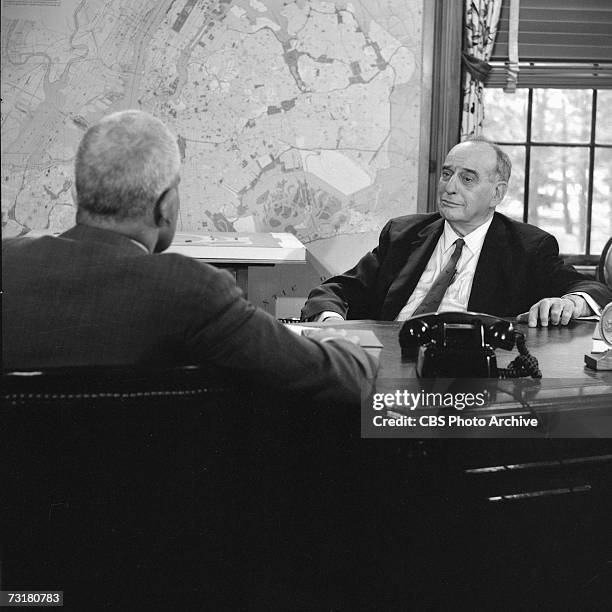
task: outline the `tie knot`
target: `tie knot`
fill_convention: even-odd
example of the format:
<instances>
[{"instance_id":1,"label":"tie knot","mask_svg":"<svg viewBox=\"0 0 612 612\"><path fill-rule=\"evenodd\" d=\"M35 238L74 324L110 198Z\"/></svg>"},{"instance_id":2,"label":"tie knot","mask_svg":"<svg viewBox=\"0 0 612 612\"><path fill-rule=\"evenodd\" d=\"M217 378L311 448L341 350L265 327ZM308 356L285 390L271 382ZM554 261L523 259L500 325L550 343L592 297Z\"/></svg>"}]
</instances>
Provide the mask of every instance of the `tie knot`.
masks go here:
<instances>
[{"instance_id":1,"label":"tie knot","mask_svg":"<svg viewBox=\"0 0 612 612\"><path fill-rule=\"evenodd\" d=\"M451 260L457 261L459 258L461 254L463 248L465 244L465 242L463 238L458 238L454 243L455 245L455 249L451 256Z\"/></svg>"}]
</instances>

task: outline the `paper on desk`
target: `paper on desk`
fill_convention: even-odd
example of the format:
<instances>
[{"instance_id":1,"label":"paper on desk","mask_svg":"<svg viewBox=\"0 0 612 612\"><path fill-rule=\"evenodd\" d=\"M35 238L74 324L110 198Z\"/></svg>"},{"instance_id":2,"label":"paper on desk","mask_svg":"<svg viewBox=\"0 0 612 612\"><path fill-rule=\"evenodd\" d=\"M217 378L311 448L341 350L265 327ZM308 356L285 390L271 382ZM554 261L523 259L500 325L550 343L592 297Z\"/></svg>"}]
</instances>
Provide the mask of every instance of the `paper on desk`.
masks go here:
<instances>
[{"instance_id":1,"label":"paper on desk","mask_svg":"<svg viewBox=\"0 0 612 612\"><path fill-rule=\"evenodd\" d=\"M346 330L348 336L358 336L360 345L364 348L383 348L382 344L373 331L369 330L348 328L341 328ZM311 327L307 325L295 324L287 324L286 327L297 334L307 336L314 331L319 330L326 329L321 327ZM333 328L333 326L329 326L327 329Z\"/></svg>"},{"instance_id":2,"label":"paper on desk","mask_svg":"<svg viewBox=\"0 0 612 612\"><path fill-rule=\"evenodd\" d=\"M314 329L314 328L306 325L296 324L293 323L287 324L288 323L284 324L286 328L295 333L298 335L302 335L304 330L310 329Z\"/></svg>"}]
</instances>

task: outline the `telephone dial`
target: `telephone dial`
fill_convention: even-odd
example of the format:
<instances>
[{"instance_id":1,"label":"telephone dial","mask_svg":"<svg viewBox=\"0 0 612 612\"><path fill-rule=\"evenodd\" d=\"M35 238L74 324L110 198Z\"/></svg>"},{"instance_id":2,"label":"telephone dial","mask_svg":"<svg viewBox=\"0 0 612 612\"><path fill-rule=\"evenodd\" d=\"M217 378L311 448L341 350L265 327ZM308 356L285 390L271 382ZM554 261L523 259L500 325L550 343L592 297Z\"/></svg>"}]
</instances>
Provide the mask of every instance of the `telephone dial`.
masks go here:
<instances>
[{"instance_id":1,"label":"telephone dial","mask_svg":"<svg viewBox=\"0 0 612 612\"><path fill-rule=\"evenodd\" d=\"M439 314L432 313L409 319L404 322L400 330L399 339L403 357L417 358L416 372L420 378L454 378L459 377L482 378L514 378L524 376L541 377L537 361L526 349L524 334L515 330L512 322L489 315L470 312L447 312ZM512 350L516 344L520 355L506 368L498 368L494 348Z\"/></svg>"}]
</instances>

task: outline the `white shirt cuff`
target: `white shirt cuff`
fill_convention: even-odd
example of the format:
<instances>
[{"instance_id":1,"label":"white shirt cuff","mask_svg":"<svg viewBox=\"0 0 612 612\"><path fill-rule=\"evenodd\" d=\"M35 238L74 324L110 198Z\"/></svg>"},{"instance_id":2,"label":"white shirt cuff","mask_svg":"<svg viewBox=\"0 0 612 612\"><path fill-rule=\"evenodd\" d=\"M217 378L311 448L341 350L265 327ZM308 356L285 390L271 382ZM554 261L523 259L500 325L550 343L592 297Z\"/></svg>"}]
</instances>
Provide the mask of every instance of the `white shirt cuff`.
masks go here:
<instances>
[{"instance_id":1,"label":"white shirt cuff","mask_svg":"<svg viewBox=\"0 0 612 612\"><path fill-rule=\"evenodd\" d=\"M576 295L582 297L586 302L593 312L594 315L599 316L601 315L601 309L595 300L588 294L584 292L571 292L564 295ZM584 313L580 316L592 316L587 313Z\"/></svg>"},{"instance_id":2,"label":"white shirt cuff","mask_svg":"<svg viewBox=\"0 0 612 612\"><path fill-rule=\"evenodd\" d=\"M317 318L314 320L317 322L322 322L328 319L335 319L344 320L344 317L338 313L333 311L323 311L323 312L319 314Z\"/></svg>"}]
</instances>

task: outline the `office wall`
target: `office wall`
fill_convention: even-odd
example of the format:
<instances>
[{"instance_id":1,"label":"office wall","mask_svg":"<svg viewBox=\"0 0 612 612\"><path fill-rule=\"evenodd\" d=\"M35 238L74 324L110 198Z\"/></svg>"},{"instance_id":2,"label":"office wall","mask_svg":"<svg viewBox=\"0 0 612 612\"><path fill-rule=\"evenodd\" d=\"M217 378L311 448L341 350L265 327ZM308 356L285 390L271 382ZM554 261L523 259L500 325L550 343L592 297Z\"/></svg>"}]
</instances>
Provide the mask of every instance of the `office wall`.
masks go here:
<instances>
[{"instance_id":1,"label":"office wall","mask_svg":"<svg viewBox=\"0 0 612 612\"><path fill-rule=\"evenodd\" d=\"M163 1L152 4L144 0L65 0L58 2L9 3L2 10L2 224L5 237L42 229L64 230L74 222L72 193L74 150L87 127L108 113L127 108L143 108L162 118L177 135L182 157L180 231L290 231L308 246L311 264L293 271L296 281L285 287L285 272L268 270L258 281L265 286L260 305L294 286L304 296L312 281L349 267L360 254L375 244L378 231L389 217L417 210L420 163L428 119L429 74L422 58L429 52L423 33L425 0L390 0L384 3L306 0Z\"/></svg>"}]
</instances>

